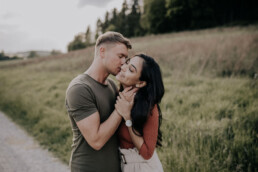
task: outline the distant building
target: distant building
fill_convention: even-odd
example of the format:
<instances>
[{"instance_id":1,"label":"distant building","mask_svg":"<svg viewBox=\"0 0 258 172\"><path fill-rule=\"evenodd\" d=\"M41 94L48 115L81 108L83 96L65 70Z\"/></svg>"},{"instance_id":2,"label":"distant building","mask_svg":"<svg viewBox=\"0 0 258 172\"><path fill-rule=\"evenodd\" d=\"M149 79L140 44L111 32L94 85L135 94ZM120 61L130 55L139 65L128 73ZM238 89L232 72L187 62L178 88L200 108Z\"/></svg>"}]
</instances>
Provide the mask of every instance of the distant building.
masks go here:
<instances>
[{"instance_id":1,"label":"distant building","mask_svg":"<svg viewBox=\"0 0 258 172\"><path fill-rule=\"evenodd\" d=\"M19 58L26 59L27 59L31 52L32 51L25 51L27 52L23 52L9 53L5 53L7 56L11 57L15 57L15 56ZM37 55L37 57L41 57L48 56L52 55L51 51L34 51Z\"/></svg>"}]
</instances>

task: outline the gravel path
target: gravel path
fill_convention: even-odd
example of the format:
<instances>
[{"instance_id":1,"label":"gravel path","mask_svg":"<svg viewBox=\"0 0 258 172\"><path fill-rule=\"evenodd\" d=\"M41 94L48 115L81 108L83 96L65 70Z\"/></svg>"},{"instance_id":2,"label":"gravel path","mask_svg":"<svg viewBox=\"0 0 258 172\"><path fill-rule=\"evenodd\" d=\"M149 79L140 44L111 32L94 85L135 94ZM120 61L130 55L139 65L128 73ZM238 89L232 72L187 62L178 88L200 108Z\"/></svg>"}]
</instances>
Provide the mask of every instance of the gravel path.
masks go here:
<instances>
[{"instance_id":1,"label":"gravel path","mask_svg":"<svg viewBox=\"0 0 258 172\"><path fill-rule=\"evenodd\" d=\"M37 142L33 140L33 138L26 133L19 127L15 124L0 111L0 172L68 172L69 170L68 166L62 163L49 152L41 148Z\"/></svg>"}]
</instances>

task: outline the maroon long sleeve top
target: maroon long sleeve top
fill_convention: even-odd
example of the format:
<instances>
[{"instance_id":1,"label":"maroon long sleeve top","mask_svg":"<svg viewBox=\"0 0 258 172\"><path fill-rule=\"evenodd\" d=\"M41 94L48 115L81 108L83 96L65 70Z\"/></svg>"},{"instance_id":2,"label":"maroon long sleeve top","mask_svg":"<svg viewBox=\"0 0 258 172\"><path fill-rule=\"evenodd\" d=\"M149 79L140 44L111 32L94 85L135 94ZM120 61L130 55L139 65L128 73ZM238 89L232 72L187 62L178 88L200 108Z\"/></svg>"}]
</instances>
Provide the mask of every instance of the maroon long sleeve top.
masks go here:
<instances>
[{"instance_id":1,"label":"maroon long sleeve top","mask_svg":"<svg viewBox=\"0 0 258 172\"><path fill-rule=\"evenodd\" d=\"M156 146L158 133L159 118L159 114L158 110L157 105L155 105L145 124L144 123L143 132L143 139L144 141L139 151L139 154L145 159L150 159L152 156L154 152ZM133 148L135 147L132 141L129 131L124 122L120 125L120 127L118 133L119 138L120 142L120 148L126 149Z\"/></svg>"}]
</instances>

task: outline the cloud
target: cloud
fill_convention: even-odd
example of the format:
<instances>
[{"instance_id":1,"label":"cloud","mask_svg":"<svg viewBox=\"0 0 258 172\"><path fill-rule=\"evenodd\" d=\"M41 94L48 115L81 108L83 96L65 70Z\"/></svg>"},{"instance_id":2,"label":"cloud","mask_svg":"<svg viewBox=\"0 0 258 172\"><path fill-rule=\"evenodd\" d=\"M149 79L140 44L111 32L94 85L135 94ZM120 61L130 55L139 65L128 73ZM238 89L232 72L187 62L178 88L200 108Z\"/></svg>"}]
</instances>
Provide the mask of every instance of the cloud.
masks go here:
<instances>
[{"instance_id":1,"label":"cloud","mask_svg":"<svg viewBox=\"0 0 258 172\"><path fill-rule=\"evenodd\" d=\"M79 0L78 7L81 8L88 5L99 7L105 7L108 3L112 1L113 0Z\"/></svg>"},{"instance_id":2,"label":"cloud","mask_svg":"<svg viewBox=\"0 0 258 172\"><path fill-rule=\"evenodd\" d=\"M10 12L7 12L1 15L2 20L3 19L6 20L11 19L16 17L16 15L15 14Z\"/></svg>"},{"instance_id":3,"label":"cloud","mask_svg":"<svg viewBox=\"0 0 258 172\"><path fill-rule=\"evenodd\" d=\"M29 51L27 50L50 50L54 48L52 47L57 47L56 43L52 40L48 38L32 38L28 33L21 31L17 30L13 30L12 32L1 31L0 29L0 51L4 50L6 52Z\"/></svg>"},{"instance_id":4,"label":"cloud","mask_svg":"<svg viewBox=\"0 0 258 172\"><path fill-rule=\"evenodd\" d=\"M1 24L0 22L0 32L7 32L16 31L18 28L18 26L13 24Z\"/></svg>"},{"instance_id":5,"label":"cloud","mask_svg":"<svg viewBox=\"0 0 258 172\"><path fill-rule=\"evenodd\" d=\"M27 34L22 32L18 32L16 31L11 33L9 32L4 32L0 30L0 38L1 36L0 43L0 50L8 51L19 50L20 50L25 41L28 36Z\"/></svg>"},{"instance_id":6,"label":"cloud","mask_svg":"<svg viewBox=\"0 0 258 172\"><path fill-rule=\"evenodd\" d=\"M77 0L73 1L55 0L56 1L50 0L39 1L31 0L12 0L10 1L4 0L4 5L1 4L2 0L0 0L0 49L6 52L13 52L31 50L48 50L57 49L63 51L67 51L67 45L74 37L77 33L86 31L87 26L91 26L91 30L94 31L96 26L96 22L99 17L105 17L105 12L115 8L120 9L124 0ZM80 6L80 10L78 10L78 6Z\"/></svg>"}]
</instances>

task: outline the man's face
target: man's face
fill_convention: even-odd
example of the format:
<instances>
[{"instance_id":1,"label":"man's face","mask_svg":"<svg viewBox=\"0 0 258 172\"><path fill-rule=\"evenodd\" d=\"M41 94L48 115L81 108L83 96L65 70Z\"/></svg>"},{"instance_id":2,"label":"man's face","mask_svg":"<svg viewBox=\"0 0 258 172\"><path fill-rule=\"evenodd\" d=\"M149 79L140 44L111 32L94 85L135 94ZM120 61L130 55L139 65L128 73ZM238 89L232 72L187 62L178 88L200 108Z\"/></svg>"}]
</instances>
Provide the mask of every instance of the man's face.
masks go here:
<instances>
[{"instance_id":1,"label":"man's face","mask_svg":"<svg viewBox=\"0 0 258 172\"><path fill-rule=\"evenodd\" d=\"M109 73L113 75L117 75L120 71L121 70L121 66L125 63L126 59L128 56L128 50L126 46L124 44L120 43L115 43L108 45L105 46L104 60L104 64L108 72Z\"/></svg>"}]
</instances>

